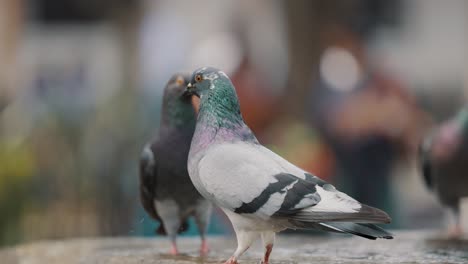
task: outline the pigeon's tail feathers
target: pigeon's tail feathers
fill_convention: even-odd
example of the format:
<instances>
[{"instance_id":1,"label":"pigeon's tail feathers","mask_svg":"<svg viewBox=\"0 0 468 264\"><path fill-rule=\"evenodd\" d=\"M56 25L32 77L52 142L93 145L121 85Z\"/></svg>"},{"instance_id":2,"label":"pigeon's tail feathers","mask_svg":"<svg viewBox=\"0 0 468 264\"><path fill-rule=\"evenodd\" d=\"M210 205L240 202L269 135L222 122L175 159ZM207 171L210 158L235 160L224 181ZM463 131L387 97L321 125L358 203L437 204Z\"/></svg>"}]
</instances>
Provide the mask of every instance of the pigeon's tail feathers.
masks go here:
<instances>
[{"instance_id":1,"label":"pigeon's tail feathers","mask_svg":"<svg viewBox=\"0 0 468 264\"><path fill-rule=\"evenodd\" d=\"M189 226L187 221L185 221L187 220L183 221L178 230L178 234L179 234L183 233L187 231Z\"/></svg>"},{"instance_id":2,"label":"pigeon's tail feathers","mask_svg":"<svg viewBox=\"0 0 468 264\"><path fill-rule=\"evenodd\" d=\"M369 239L374 240L378 238L389 239L393 239L393 235L381 228L373 224L361 223L356 223L334 222L329 222L325 223L320 223L321 226L331 229L336 230L336 232L340 232L352 234L358 236Z\"/></svg>"},{"instance_id":3,"label":"pigeon's tail feathers","mask_svg":"<svg viewBox=\"0 0 468 264\"><path fill-rule=\"evenodd\" d=\"M430 151L430 146L431 142L430 138L425 138L419 146L418 152L419 156L419 161L422 174L424 180L428 188L431 189L433 188L433 178L431 174L431 170Z\"/></svg>"},{"instance_id":4,"label":"pigeon's tail feathers","mask_svg":"<svg viewBox=\"0 0 468 264\"><path fill-rule=\"evenodd\" d=\"M299 211L294 214L289 215L288 218L302 222L342 222L365 223L390 223L391 219L388 214L381 210L373 207L362 204L360 204L360 208L356 210L349 212L350 211L344 212L336 211L332 212L307 210L307 209Z\"/></svg>"},{"instance_id":5,"label":"pigeon's tail feathers","mask_svg":"<svg viewBox=\"0 0 468 264\"><path fill-rule=\"evenodd\" d=\"M292 221L290 222L295 228L306 229L316 229L331 232L342 233L346 233L358 236L369 239L374 240L378 238L389 239L393 239L393 235L381 228L373 224L363 223L332 222L318 223L310 222L306 222Z\"/></svg>"},{"instance_id":6,"label":"pigeon's tail feathers","mask_svg":"<svg viewBox=\"0 0 468 264\"><path fill-rule=\"evenodd\" d=\"M166 230L165 229L164 224L161 222L159 226L155 231L156 234L166 236L167 234Z\"/></svg>"},{"instance_id":7,"label":"pigeon's tail feathers","mask_svg":"<svg viewBox=\"0 0 468 264\"><path fill-rule=\"evenodd\" d=\"M166 236L167 234L163 223L162 220L159 226L156 230L155 233L161 235ZM187 231L189 227L189 226L187 221L183 221L178 230L178 234L181 234Z\"/></svg>"}]
</instances>

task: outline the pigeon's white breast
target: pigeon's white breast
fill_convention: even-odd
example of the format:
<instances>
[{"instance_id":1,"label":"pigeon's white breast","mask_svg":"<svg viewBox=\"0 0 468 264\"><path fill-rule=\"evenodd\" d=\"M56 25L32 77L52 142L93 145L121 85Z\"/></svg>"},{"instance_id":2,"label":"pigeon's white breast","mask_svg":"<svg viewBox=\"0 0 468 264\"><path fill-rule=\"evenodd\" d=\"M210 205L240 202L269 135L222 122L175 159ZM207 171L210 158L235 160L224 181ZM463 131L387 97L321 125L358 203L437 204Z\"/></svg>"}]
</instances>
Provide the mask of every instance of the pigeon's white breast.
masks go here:
<instances>
[{"instance_id":1,"label":"pigeon's white breast","mask_svg":"<svg viewBox=\"0 0 468 264\"><path fill-rule=\"evenodd\" d=\"M201 159L204 157L206 150L203 150L195 154L190 153L187 166L188 172L192 182L194 186L201 195L206 199L210 200L214 202L211 194L207 192L200 180L199 170L199 166L198 165Z\"/></svg>"}]
</instances>

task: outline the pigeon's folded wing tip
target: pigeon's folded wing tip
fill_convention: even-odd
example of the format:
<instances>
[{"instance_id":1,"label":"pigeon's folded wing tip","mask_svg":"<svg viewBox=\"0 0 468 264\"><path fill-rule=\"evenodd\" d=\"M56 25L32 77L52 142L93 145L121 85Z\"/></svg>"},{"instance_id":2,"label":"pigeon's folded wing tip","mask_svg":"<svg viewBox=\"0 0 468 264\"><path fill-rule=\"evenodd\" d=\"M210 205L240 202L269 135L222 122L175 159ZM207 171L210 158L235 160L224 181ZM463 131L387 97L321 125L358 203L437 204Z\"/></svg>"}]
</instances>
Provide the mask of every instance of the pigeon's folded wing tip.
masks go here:
<instances>
[{"instance_id":1,"label":"pigeon's folded wing tip","mask_svg":"<svg viewBox=\"0 0 468 264\"><path fill-rule=\"evenodd\" d=\"M391 223L392 220L390 216L385 212L383 210L363 204L361 204L361 207L358 213L359 214L360 214L364 217L369 217L371 221L372 220L376 220L380 223L384 223L386 224Z\"/></svg>"},{"instance_id":2,"label":"pigeon's folded wing tip","mask_svg":"<svg viewBox=\"0 0 468 264\"><path fill-rule=\"evenodd\" d=\"M361 206L358 210L345 212L343 211L314 211L307 208L290 214L276 215L284 218L284 217L303 222L343 222L366 223L377 223L387 224L391 222L391 218L388 214L381 210L367 205L361 204Z\"/></svg>"},{"instance_id":3,"label":"pigeon's folded wing tip","mask_svg":"<svg viewBox=\"0 0 468 264\"><path fill-rule=\"evenodd\" d=\"M341 222L332 222L314 223L294 222L291 224L296 224L300 228L309 228L322 230L332 232L342 233L346 233L362 237L368 239L372 240L381 239L393 239L393 234L385 230L380 227L373 224L363 223Z\"/></svg>"}]
</instances>

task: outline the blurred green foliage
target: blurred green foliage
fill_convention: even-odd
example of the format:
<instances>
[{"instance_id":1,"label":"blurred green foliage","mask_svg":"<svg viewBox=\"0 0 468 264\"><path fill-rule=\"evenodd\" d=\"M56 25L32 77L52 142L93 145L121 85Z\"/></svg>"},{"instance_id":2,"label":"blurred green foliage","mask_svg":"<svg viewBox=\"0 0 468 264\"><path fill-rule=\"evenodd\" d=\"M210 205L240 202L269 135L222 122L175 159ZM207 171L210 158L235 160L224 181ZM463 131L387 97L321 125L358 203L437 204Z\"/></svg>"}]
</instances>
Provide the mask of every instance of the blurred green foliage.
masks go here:
<instances>
[{"instance_id":1,"label":"blurred green foliage","mask_svg":"<svg viewBox=\"0 0 468 264\"><path fill-rule=\"evenodd\" d=\"M20 233L19 224L25 208L30 198L28 195L31 187L31 179L35 169L35 161L30 148L24 144L15 144L10 141L0 141L0 212L2 212L0 219L0 244L17 242L20 238L18 235Z\"/></svg>"},{"instance_id":2,"label":"blurred green foliage","mask_svg":"<svg viewBox=\"0 0 468 264\"><path fill-rule=\"evenodd\" d=\"M24 102L20 100L13 105L8 106L0 114L0 210L3 214L0 218L0 245L7 245L29 240L81 236L108 235L129 235L139 220L136 210L139 206L137 190L137 164L141 148L155 129L159 122L159 98L149 98L137 93L132 89L122 89L102 103L89 107L75 106L71 98L65 98L67 108L59 107L55 104L49 104L36 98L31 102ZM19 119L28 124L20 132L13 131L18 125ZM28 107L41 110L34 113L27 111Z\"/></svg>"}]
</instances>

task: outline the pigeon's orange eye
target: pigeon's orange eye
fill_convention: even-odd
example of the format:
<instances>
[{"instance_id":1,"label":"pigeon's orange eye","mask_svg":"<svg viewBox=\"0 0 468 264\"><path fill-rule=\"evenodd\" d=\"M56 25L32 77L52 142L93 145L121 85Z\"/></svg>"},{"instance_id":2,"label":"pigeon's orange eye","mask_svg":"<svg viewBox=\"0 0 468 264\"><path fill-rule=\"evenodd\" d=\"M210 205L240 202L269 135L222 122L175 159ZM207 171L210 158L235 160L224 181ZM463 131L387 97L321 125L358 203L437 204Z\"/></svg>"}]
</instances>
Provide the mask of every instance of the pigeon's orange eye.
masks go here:
<instances>
[{"instance_id":1,"label":"pigeon's orange eye","mask_svg":"<svg viewBox=\"0 0 468 264\"><path fill-rule=\"evenodd\" d=\"M201 78L203 77L199 74L195 76L195 81L197 82L201 82L203 78Z\"/></svg>"},{"instance_id":2,"label":"pigeon's orange eye","mask_svg":"<svg viewBox=\"0 0 468 264\"><path fill-rule=\"evenodd\" d=\"M178 76L176 80L176 84L179 85L179 86L184 84L184 79L180 76Z\"/></svg>"}]
</instances>

